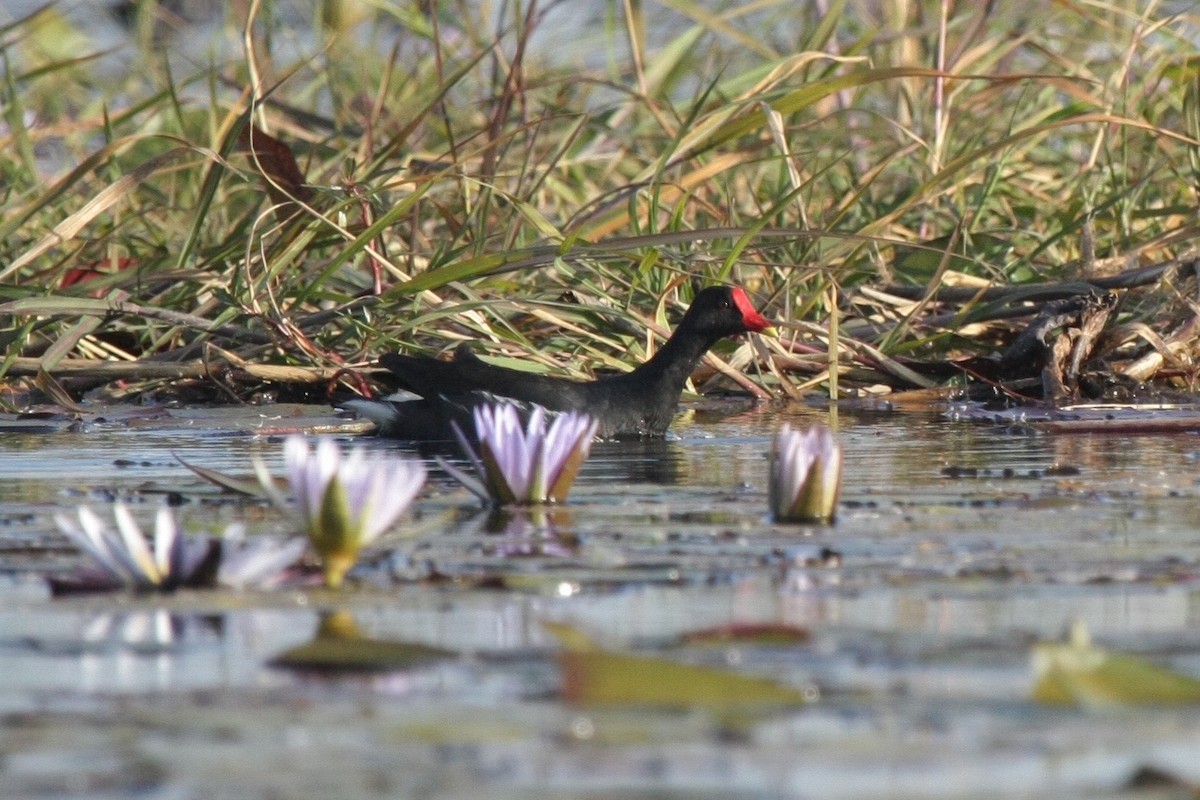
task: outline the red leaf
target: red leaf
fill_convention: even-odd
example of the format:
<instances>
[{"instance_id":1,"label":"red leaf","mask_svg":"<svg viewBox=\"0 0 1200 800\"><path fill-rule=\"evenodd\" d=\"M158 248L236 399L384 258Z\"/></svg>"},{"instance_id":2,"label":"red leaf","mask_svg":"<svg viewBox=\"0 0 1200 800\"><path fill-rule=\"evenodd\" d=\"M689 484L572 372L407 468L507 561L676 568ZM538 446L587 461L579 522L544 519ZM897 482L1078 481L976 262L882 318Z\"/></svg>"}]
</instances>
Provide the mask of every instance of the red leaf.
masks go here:
<instances>
[{"instance_id":1,"label":"red leaf","mask_svg":"<svg viewBox=\"0 0 1200 800\"><path fill-rule=\"evenodd\" d=\"M60 288L64 289L78 283L83 283L106 275L110 275L138 265L138 261L129 257L121 257L115 259L91 261L67 271L60 280Z\"/></svg>"}]
</instances>

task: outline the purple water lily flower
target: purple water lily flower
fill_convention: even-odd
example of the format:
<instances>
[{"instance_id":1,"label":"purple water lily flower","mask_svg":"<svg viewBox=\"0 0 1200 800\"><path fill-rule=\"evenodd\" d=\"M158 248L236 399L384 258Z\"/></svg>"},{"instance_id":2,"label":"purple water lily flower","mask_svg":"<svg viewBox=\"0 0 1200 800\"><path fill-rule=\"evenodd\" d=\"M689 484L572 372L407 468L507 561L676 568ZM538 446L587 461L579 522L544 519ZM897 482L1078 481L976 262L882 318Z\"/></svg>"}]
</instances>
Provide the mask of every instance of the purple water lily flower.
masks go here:
<instances>
[{"instance_id":1,"label":"purple water lily flower","mask_svg":"<svg viewBox=\"0 0 1200 800\"><path fill-rule=\"evenodd\" d=\"M169 589L186 585L208 560L212 545L208 539L184 537L181 533L172 510L166 506L160 507L156 516L153 540L149 542L126 505L118 501L113 507L118 532L113 532L95 512L85 506L78 508L77 522L65 514L55 514L55 521L61 532L78 548L91 557L100 571L90 583L96 589L124 586L138 590Z\"/></svg>"},{"instance_id":2,"label":"purple water lily flower","mask_svg":"<svg viewBox=\"0 0 1200 800\"><path fill-rule=\"evenodd\" d=\"M110 530L96 513L86 506L77 510L78 521L65 514L55 515L55 521L62 533L94 562L95 567L65 578L58 576L51 578L52 588L61 592L110 590L125 587L141 591L212 587L217 584L235 588L268 585L279 581L287 569L299 561L308 545L304 539L261 536L246 539L241 524L230 525L219 539L211 536L188 537L182 534L174 512L165 505L157 511L153 538L149 542L126 505L118 501L113 508L117 531Z\"/></svg>"},{"instance_id":3,"label":"purple water lily flower","mask_svg":"<svg viewBox=\"0 0 1200 800\"><path fill-rule=\"evenodd\" d=\"M285 581L290 569L299 563L309 544L303 537L284 537L260 535L246 537L244 526L233 524L227 527L221 539L221 558L217 576L217 584L241 590L248 586L263 587L275 585Z\"/></svg>"},{"instance_id":4,"label":"purple water lily flower","mask_svg":"<svg viewBox=\"0 0 1200 800\"><path fill-rule=\"evenodd\" d=\"M478 452L455 423L454 431L475 472L471 475L443 461L438 461L448 472L484 502L496 505L528 505L559 502L565 500L581 466L588 456L599 423L585 415L574 412L559 413L547 426L545 409L536 406L523 427L517 409L510 405L477 406L473 413L479 447Z\"/></svg>"},{"instance_id":5,"label":"purple water lily flower","mask_svg":"<svg viewBox=\"0 0 1200 800\"><path fill-rule=\"evenodd\" d=\"M260 483L279 506L291 508L321 558L327 585L335 588L341 585L345 575L357 560L360 551L393 525L417 495L426 477L425 467L418 461L378 456L368 457L364 448L354 448L346 455L331 439L321 439L312 450L303 436L290 436L284 442L284 459L292 496L291 504L284 499L263 467L258 465Z\"/></svg>"},{"instance_id":6,"label":"purple water lily flower","mask_svg":"<svg viewBox=\"0 0 1200 800\"><path fill-rule=\"evenodd\" d=\"M842 451L832 431L823 425L816 425L804 431L797 430L785 423L775 436L772 444L770 460L769 501L775 520L786 522L832 522L835 517L841 482L842 468Z\"/></svg>"}]
</instances>

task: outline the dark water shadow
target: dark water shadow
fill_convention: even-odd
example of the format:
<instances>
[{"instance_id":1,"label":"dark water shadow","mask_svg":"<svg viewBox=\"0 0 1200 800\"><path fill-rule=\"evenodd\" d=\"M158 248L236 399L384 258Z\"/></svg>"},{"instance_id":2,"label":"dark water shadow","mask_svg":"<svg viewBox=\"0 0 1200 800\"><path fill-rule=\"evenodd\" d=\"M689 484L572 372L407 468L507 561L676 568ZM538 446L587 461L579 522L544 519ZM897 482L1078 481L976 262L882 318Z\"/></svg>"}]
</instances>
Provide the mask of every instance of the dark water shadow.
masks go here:
<instances>
[{"instance_id":1,"label":"dark water shadow","mask_svg":"<svg viewBox=\"0 0 1200 800\"><path fill-rule=\"evenodd\" d=\"M601 479L659 485L678 485L686 474L683 448L679 442L660 439L605 441L594 444L591 455L581 475L589 479Z\"/></svg>"}]
</instances>

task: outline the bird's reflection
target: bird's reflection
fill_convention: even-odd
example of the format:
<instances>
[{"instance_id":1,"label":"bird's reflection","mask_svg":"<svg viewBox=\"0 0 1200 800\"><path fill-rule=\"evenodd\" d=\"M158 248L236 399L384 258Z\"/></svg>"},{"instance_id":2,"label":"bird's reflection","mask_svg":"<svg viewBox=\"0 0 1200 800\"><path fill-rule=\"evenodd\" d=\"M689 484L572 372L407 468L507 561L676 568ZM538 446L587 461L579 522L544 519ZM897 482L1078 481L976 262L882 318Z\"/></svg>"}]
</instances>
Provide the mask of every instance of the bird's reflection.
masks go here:
<instances>
[{"instance_id":1,"label":"bird's reflection","mask_svg":"<svg viewBox=\"0 0 1200 800\"><path fill-rule=\"evenodd\" d=\"M583 471L583 478L594 480L598 478L633 483L645 483L659 485L677 485L684 476L684 453L679 442L659 438L604 441L596 442L592 449L591 456Z\"/></svg>"}]
</instances>

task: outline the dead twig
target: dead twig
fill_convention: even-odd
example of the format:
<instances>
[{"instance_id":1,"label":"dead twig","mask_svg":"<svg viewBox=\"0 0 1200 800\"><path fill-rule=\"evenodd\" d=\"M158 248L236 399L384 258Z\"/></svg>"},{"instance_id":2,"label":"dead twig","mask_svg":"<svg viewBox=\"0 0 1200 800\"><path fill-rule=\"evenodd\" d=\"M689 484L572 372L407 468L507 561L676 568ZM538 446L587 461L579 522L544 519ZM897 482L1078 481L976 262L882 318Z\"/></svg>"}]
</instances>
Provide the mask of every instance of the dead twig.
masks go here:
<instances>
[{"instance_id":1,"label":"dead twig","mask_svg":"<svg viewBox=\"0 0 1200 800\"><path fill-rule=\"evenodd\" d=\"M338 367L313 367L244 363L235 366L198 360L178 363L169 363L137 361L110 361L74 358L60 360L49 374L57 378L85 378L109 381L116 380L152 380L205 379L220 375L235 380L251 380L284 383L322 383L338 377L345 369ZM9 375L37 375L42 372L40 358L16 357L10 366Z\"/></svg>"}]
</instances>

